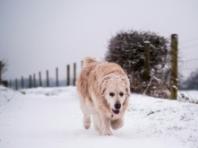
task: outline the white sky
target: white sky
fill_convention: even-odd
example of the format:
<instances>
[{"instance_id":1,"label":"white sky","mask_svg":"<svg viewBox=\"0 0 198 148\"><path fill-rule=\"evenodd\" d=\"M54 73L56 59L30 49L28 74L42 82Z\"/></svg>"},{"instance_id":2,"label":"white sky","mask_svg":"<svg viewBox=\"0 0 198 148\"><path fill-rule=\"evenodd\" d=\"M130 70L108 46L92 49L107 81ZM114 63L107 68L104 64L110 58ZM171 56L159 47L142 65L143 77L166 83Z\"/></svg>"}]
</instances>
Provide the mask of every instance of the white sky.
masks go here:
<instances>
[{"instance_id":1,"label":"white sky","mask_svg":"<svg viewBox=\"0 0 198 148\"><path fill-rule=\"evenodd\" d=\"M156 32L169 38L171 33L176 33L179 35L180 59L188 62L180 62L180 71L186 76L193 70L198 67L198 53L196 50L198 47L198 1L196 0L141 0L55 0L0 0L0 59L4 59L8 64L8 69L4 76L6 78L11 79L22 76L27 76L30 74L48 69L52 71L57 66L64 70L66 64L78 62L86 56L92 56L102 58L107 50L107 47L109 39L118 32L122 30L128 30L132 29L141 30L148 30ZM188 61L192 59L194 61Z\"/></svg>"}]
</instances>

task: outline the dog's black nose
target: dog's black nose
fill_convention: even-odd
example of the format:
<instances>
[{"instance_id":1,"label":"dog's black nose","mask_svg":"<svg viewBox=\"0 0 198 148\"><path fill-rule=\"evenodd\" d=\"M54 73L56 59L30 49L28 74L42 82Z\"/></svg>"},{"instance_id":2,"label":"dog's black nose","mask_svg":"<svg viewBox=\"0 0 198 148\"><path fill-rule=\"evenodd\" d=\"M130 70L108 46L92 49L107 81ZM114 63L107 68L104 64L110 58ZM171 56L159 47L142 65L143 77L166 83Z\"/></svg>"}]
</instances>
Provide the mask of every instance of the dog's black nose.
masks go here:
<instances>
[{"instance_id":1,"label":"dog's black nose","mask_svg":"<svg viewBox=\"0 0 198 148\"><path fill-rule=\"evenodd\" d=\"M120 109L121 105L119 102L116 102L115 106L114 104L115 109Z\"/></svg>"}]
</instances>

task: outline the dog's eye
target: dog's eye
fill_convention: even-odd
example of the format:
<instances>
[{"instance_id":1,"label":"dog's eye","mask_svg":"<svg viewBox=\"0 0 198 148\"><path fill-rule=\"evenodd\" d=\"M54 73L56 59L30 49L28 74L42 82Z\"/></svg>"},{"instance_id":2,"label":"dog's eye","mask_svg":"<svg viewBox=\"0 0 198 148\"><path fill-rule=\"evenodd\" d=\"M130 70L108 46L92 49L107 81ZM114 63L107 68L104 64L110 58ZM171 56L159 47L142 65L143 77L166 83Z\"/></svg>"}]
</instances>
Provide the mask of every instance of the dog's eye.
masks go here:
<instances>
[{"instance_id":1,"label":"dog's eye","mask_svg":"<svg viewBox=\"0 0 198 148\"><path fill-rule=\"evenodd\" d=\"M124 94L125 93L121 92L118 94L122 97Z\"/></svg>"},{"instance_id":2,"label":"dog's eye","mask_svg":"<svg viewBox=\"0 0 198 148\"><path fill-rule=\"evenodd\" d=\"M116 96L115 95L115 93L111 92L108 94L112 97Z\"/></svg>"}]
</instances>

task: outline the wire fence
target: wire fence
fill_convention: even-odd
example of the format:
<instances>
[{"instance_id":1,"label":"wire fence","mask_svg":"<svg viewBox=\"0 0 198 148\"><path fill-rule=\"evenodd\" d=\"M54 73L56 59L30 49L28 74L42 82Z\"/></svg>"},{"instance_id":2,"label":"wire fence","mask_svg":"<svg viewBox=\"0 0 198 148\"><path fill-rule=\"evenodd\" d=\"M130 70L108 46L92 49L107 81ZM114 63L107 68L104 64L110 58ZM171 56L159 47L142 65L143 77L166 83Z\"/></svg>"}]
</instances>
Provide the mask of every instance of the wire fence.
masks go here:
<instances>
[{"instance_id":1,"label":"wire fence","mask_svg":"<svg viewBox=\"0 0 198 148\"><path fill-rule=\"evenodd\" d=\"M28 88L43 87L51 87L68 86L75 85L77 76L77 70L81 70L82 66L82 61L78 63L76 62L65 66L64 74L64 78L60 78L60 71L58 67L54 68L54 71L51 71L47 70L44 72L39 71L39 72L32 74L29 75L25 77L21 75L21 78L17 78L13 80L8 80L8 85L9 87L17 90L18 89ZM181 46L179 46L178 65L178 71L179 75L184 75L182 74L187 73L189 74L197 69L198 69L198 54L197 50L198 46L198 38L194 38L194 39L183 41L182 42ZM190 55L193 55L189 58L185 59L183 58L184 54L184 51ZM189 50L184 50L187 49Z\"/></svg>"},{"instance_id":2,"label":"wire fence","mask_svg":"<svg viewBox=\"0 0 198 148\"><path fill-rule=\"evenodd\" d=\"M80 70L82 66L82 62L78 63L75 63L66 65L65 68L64 73L65 77L64 79L60 79L60 71L58 67L55 68L53 72L48 70L42 73L41 71L37 72L38 73L31 74L28 76L27 77L21 76L21 78L17 78L13 80L9 80L8 83L8 87L18 90L19 89L29 88L44 87L51 87L70 86L75 86L77 77L77 68Z\"/></svg>"}]
</instances>

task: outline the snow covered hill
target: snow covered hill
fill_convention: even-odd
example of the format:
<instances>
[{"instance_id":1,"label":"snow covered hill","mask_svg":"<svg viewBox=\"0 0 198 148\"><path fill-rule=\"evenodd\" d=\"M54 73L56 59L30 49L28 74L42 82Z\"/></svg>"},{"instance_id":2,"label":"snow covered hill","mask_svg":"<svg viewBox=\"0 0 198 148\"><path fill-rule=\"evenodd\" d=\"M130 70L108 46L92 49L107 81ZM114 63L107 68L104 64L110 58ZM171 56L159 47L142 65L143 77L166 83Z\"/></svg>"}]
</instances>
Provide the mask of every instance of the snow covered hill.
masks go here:
<instances>
[{"instance_id":1,"label":"snow covered hill","mask_svg":"<svg viewBox=\"0 0 198 148\"><path fill-rule=\"evenodd\" d=\"M90 130L84 130L81 121L82 115L79 108L78 98L75 87L47 88L26 89L17 92L0 86L0 148L79 148L85 148L89 147L96 148L108 147L119 148L121 147L130 148L198 148L198 106L197 104L174 101L170 100L160 99L134 94L131 95L130 100L130 106L126 115L124 127L116 131L113 131L113 136L99 136L92 127Z\"/></svg>"}]
</instances>

